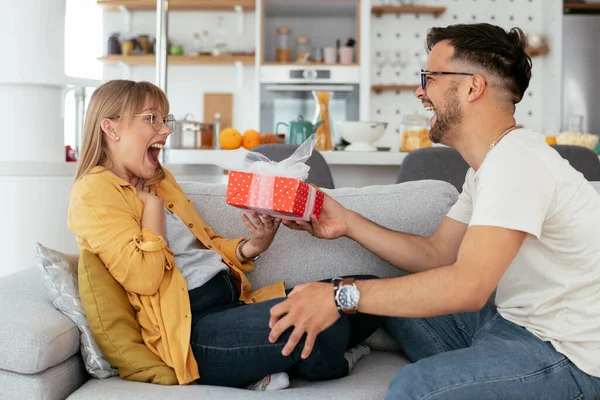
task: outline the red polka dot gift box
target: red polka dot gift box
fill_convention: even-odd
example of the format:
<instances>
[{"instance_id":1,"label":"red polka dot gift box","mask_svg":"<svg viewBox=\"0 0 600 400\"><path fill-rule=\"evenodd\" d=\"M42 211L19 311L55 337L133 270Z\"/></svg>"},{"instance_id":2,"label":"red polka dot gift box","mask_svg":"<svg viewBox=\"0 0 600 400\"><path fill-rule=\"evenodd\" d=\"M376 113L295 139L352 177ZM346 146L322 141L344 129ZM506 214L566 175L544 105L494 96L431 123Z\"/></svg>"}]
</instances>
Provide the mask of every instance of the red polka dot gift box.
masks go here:
<instances>
[{"instance_id":1,"label":"red polka dot gift box","mask_svg":"<svg viewBox=\"0 0 600 400\"><path fill-rule=\"evenodd\" d=\"M314 214L318 219L323 204L324 194L311 185L297 179L284 177L261 175L253 173L237 171L229 171L226 199L227 204L240 208L255 211L288 220L299 220L310 221L310 215Z\"/></svg>"}]
</instances>

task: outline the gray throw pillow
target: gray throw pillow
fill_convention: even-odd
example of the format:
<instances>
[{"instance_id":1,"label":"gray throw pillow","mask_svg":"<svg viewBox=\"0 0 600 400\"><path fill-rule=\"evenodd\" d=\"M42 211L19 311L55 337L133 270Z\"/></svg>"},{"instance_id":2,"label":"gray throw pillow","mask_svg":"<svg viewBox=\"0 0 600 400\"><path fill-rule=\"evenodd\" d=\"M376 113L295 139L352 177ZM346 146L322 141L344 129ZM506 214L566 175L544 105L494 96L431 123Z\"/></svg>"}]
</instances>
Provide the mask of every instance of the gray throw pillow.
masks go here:
<instances>
[{"instance_id":1,"label":"gray throw pillow","mask_svg":"<svg viewBox=\"0 0 600 400\"><path fill-rule=\"evenodd\" d=\"M55 308L72 320L80 332L81 351L85 367L88 373L95 378L102 379L118 376L118 371L109 364L98 347L91 333L86 316L83 309L79 293L77 270L79 256L65 254L45 247L37 242L36 247L37 263L46 277L45 282L51 300Z\"/></svg>"}]
</instances>

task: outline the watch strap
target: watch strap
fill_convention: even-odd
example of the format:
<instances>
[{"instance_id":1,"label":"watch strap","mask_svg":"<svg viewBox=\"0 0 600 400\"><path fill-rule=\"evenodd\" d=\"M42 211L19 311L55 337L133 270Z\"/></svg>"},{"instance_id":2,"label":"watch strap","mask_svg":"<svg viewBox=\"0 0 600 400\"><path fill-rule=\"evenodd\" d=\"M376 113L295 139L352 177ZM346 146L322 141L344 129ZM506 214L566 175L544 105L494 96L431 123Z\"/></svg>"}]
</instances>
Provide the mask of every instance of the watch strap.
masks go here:
<instances>
[{"instance_id":1,"label":"watch strap","mask_svg":"<svg viewBox=\"0 0 600 400\"><path fill-rule=\"evenodd\" d=\"M341 284L343 280L342 278L333 278L332 280L334 287L334 292L333 290L334 297L334 301L337 309L340 315L344 316L344 312L338 300L338 298L337 294L340 288Z\"/></svg>"}]
</instances>

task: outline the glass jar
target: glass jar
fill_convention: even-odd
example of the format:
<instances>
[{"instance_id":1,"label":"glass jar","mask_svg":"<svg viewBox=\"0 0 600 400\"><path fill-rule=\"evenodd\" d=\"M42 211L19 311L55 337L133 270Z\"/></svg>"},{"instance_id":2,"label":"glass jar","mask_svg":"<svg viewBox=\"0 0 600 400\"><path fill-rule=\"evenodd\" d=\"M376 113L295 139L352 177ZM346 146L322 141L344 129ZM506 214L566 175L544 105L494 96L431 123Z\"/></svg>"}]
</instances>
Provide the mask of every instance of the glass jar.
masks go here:
<instances>
[{"instance_id":1,"label":"glass jar","mask_svg":"<svg viewBox=\"0 0 600 400\"><path fill-rule=\"evenodd\" d=\"M416 112L414 114L406 115L402 120L401 126L400 147L400 151L405 152L409 152L415 150L432 146L432 142L429 138L429 125L427 117Z\"/></svg>"},{"instance_id":2,"label":"glass jar","mask_svg":"<svg viewBox=\"0 0 600 400\"><path fill-rule=\"evenodd\" d=\"M120 55L122 51L118 33L114 33L109 37L107 49L107 54L114 55Z\"/></svg>"},{"instance_id":3,"label":"glass jar","mask_svg":"<svg viewBox=\"0 0 600 400\"><path fill-rule=\"evenodd\" d=\"M276 61L282 63L291 62L291 51L289 42L290 38L291 29L287 27L278 27L277 30L278 42L278 46L276 50Z\"/></svg>"},{"instance_id":4,"label":"glass jar","mask_svg":"<svg viewBox=\"0 0 600 400\"><path fill-rule=\"evenodd\" d=\"M300 36L296 38L297 46L297 61L302 62L308 62L310 58L310 40L308 37L304 36Z\"/></svg>"}]
</instances>

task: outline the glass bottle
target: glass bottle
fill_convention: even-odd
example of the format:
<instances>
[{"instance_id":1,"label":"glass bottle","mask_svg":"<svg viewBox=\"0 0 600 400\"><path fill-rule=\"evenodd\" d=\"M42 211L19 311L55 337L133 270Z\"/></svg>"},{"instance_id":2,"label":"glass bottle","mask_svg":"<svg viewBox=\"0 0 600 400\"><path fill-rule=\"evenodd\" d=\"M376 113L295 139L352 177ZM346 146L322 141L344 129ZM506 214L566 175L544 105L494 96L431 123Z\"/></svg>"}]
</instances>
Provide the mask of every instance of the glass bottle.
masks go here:
<instances>
[{"instance_id":1,"label":"glass bottle","mask_svg":"<svg viewBox=\"0 0 600 400\"><path fill-rule=\"evenodd\" d=\"M276 61L280 63L284 63L291 62L291 52L289 40L290 38L291 29L287 27L278 27L277 30L278 42L278 46L276 50Z\"/></svg>"},{"instance_id":2,"label":"glass bottle","mask_svg":"<svg viewBox=\"0 0 600 400\"><path fill-rule=\"evenodd\" d=\"M224 25L224 20L223 16L219 16L217 26L213 40L214 47L212 52L214 56L222 55L227 53L227 42L226 38L227 36L227 32Z\"/></svg>"},{"instance_id":3,"label":"glass bottle","mask_svg":"<svg viewBox=\"0 0 600 400\"><path fill-rule=\"evenodd\" d=\"M311 91L316 104L316 110L313 124L321 123L317 128L315 133L316 139L316 149L321 151L328 150L333 150L333 144L331 132L331 126L329 110L329 102L333 92Z\"/></svg>"},{"instance_id":4,"label":"glass bottle","mask_svg":"<svg viewBox=\"0 0 600 400\"><path fill-rule=\"evenodd\" d=\"M310 57L310 40L308 37L304 36L300 36L296 38L297 46L297 61L302 62L308 62Z\"/></svg>"}]
</instances>

